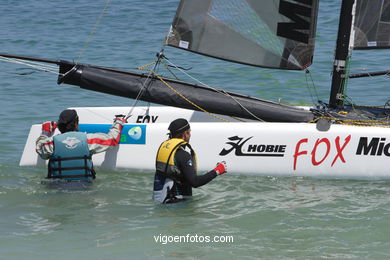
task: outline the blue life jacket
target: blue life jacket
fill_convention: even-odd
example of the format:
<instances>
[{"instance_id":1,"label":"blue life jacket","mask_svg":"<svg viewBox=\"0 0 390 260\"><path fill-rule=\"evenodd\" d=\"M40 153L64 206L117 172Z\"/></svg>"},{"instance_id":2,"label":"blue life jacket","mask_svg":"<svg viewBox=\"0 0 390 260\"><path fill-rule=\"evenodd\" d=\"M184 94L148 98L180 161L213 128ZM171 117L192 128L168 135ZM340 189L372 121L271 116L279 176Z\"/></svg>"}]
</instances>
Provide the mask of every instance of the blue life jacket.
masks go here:
<instances>
[{"instance_id":1,"label":"blue life jacket","mask_svg":"<svg viewBox=\"0 0 390 260\"><path fill-rule=\"evenodd\" d=\"M76 132L68 132L53 137L54 145L54 151L50 158L48 166L48 178L53 178L69 180L91 180L95 178L95 173L91 158L91 153L89 152L86 133Z\"/></svg>"}]
</instances>

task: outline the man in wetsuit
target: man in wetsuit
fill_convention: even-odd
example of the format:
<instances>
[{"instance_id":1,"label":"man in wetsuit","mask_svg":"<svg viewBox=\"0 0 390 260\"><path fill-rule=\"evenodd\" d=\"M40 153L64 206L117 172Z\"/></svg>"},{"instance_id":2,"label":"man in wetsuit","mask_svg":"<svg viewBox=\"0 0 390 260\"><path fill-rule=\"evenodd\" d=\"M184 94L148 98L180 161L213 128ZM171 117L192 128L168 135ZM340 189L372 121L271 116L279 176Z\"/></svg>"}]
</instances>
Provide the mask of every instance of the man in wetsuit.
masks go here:
<instances>
[{"instance_id":1,"label":"man in wetsuit","mask_svg":"<svg viewBox=\"0 0 390 260\"><path fill-rule=\"evenodd\" d=\"M79 121L77 111L68 109L62 112L59 117L58 123L54 122L46 122L42 124L42 132L36 141L36 151L42 159L49 159L48 168L48 178L59 179L69 181L89 181L95 178L95 172L93 166L91 157L93 154L103 152L119 144L120 137L123 125L127 120L122 116L117 116L108 133L89 133L89 134L78 132ZM52 136L57 126L62 134Z\"/></svg>"},{"instance_id":2,"label":"man in wetsuit","mask_svg":"<svg viewBox=\"0 0 390 260\"><path fill-rule=\"evenodd\" d=\"M226 163L224 162L218 163L214 169L203 175L197 176L196 171L196 156L194 151L189 144L191 133L190 125L186 119L179 118L171 122L168 129L170 131L169 135L169 139L161 144L157 153L156 164L156 171L154 181L153 199L157 202L162 203L173 203L184 200L188 196L192 196L192 188L196 188L207 184L217 176L226 172Z\"/></svg>"}]
</instances>

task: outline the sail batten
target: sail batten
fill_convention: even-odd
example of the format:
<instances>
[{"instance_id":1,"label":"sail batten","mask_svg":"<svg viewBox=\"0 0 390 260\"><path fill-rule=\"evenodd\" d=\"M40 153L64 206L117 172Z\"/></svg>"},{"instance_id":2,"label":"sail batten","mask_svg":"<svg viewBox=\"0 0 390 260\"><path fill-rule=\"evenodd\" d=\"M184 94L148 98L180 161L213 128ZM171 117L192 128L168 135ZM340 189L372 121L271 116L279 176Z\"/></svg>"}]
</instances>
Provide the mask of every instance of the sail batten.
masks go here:
<instances>
[{"instance_id":1,"label":"sail batten","mask_svg":"<svg viewBox=\"0 0 390 260\"><path fill-rule=\"evenodd\" d=\"M314 40L318 8L318 0L271 0L267 1L245 0L209 0L205 1L189 0L181 0L166 41L167 45L193 52L233 62L262 67L282 69L301 70L311 65L314 51Z\"/></svg>"}]
</instances>

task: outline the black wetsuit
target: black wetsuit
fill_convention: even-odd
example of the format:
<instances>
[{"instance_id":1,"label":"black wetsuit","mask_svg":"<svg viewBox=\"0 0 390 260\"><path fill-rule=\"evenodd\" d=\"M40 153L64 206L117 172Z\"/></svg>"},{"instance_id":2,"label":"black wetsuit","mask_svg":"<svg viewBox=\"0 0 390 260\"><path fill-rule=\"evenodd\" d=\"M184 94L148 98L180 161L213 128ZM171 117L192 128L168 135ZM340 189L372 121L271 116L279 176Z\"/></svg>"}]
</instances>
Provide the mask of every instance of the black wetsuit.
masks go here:
<instances>
[{"instance_id":1,"label":"black wetsuit","mask_svg":"<svg viewBox=\"0 0 390 260\"><path fill-rule=\"evenodd\" d=\"M206 184L212 180L217 176L216 172L213 170L203 175L197 176L194 164L193 159L190 154L182 149L178 149L175 155L175 159L176 165L180 170L182 174L183 179L182 180L182 185L175 183L178 189L181 190L180 194L187 196L192 196L192 187L195 188L202 186Z\"/></svg>"},{"instance_id":2,"label":"black wetsuit","mask_svg":"<svg viewBox=\"0 0 390 260\"><path fill-rule=\"evenodd\" d=\"M173 187L167 192L167 202L175 202L183 199L175 199L178 195L187 196L192 196L192 188L196 188L204 185L208 183L216 177L217 173L213 170L203 175L197 176L194 161L190 153L181 148L176 151L175 157L175 165L180 169L181 173L181 177L180 182L174 181ZM154 192L162 190L165 183L169 179L156 172L155 177L154 188Z\"/></svg>"}]
</instances>

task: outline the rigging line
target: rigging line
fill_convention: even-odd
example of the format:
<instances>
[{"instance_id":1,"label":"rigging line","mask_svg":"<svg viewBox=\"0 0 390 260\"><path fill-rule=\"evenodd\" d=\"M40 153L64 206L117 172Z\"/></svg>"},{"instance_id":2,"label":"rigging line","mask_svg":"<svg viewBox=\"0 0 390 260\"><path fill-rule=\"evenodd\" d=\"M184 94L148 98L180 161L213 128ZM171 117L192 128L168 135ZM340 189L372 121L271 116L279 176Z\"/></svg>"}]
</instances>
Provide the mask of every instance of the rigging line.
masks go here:
<instances>
[{"instance_id":1,"label":"rigging line","mask_svg":"<svg viewBox=\"0 0 390 260\"><path fill-rule=\"evenodd\" d=\"M32 65L36 65L44 68L45 67L49 69L52 69L57 70L57 66L55 65L47 64L39 62L30 61L16 58L11 58L0 56L0 60L1 59L4 61L8 61L12 63L16 61L20 63L30 64Z\"/></svg>"},{"instance_id":2,"label":"rigging line","mask_svg":"<svg viewBox=\"0 0 390 260\"><path fill-rule=\"evenodd\" d=\"M352 108L355 112L357 112L356 107L356 105L352 98L347 95L345 95L345 100L348 100L349 101Z\"/></svg>"},{"instance_id":3,"label":"rigging line","mask_svg":"<svg viewBox=\"0 0 390 260\"><path fill-rule=\"evenodd\" d=\"M176 65L171 62L170 60L166 59L165 60L175 68L177 69L185 75L193 80L197 82L203 86L207 87L217 92L219 92L219 90L209 86L206 84L195 78L186 72Z\"/></svg>"},{"instance_id":4,"label":"rigging line","mask_svg":"<svg viewBox=\"0 0 390 260\"><path fill-rule=\"evenodd\" d=\"M310 97L312 101L313 106L315 104L316 104L315 100L314 95L312 92L312 89L310 85L309 84L307 73L308 74L311 72L308 70L305 71L305 76L306 86L309 92ZM317 99L318 101L318 98Z\"/></svg>"},{"instance_id":5,"label":"rigging line","mask_svg":"<svg viewBox=\"0 0 390 260\"><path fill-rule=\"evenodd\" d=\"M165 85L166 85L173 91L189 103L196 107L203 112L207 113L216 118L228 122L228 121L216 116L212 113L211 113L200 107L191 101L189 100L176 90L167 83L164 81L160 79ZM177 79L179 78L168 68L169 65L165 64L167 63L162 62L162 63L167 70ZM251 115L256 118L260 121L263 121L248 110L245 107L241 106L244 110L245 110ZM246 121L237 117L232 116L228 116L238 121L245 122L247 122ZM239 104L240 104L236 99L235 101ZM145 68L145 66L142 67ZM227 92L226 95L228 95ZM232 98L234 99L233 96ZM154 74L156 74L155 72ZM158 74L157 76L159 76Z\"/></svg>"},{"instance_id":6,"label":"rigging line","mask_svg":"<svg viewBox=\"0 0 390 260\"><path fill-rule=\"evenodd\" d=\"M347 119L339 118L329 115L331 116L326 116L318 117L308 122L309 123L314 123L321 119L328 119L333 121L337 124L343 124L361 126L368 126L383 125L390 124L390 122L388 121L377 120L367 119Z\"/></svg>"},{"instance_id":7,"label":"rigging line","mask_svg":"<svg viewBox=\"0 0 390 260\"><path fill-rule=\"evenodd\" d=\"M233 116L229 116L232 118L238 121L242 122L246 122L248 121L244 121L246 120Z\"/></svg>"},{"instance_id":8,"label":"rigging line","mask_svg":"<svg viewBox=\"0 0 390 260\"><path fill-rule=\"evenodd\" d=\"M307 71L309 71L309 75L313 90L314 90L315 95L317 99L317 103L316 101L317 104L319 100L320 100L318 92L312 76L312 74L310 70Z\"/></svg>"},{"instance_id":9,"label":"rigging line","mask_svg":"<svg viewBox=\"0 0 390 260\"><path fill-rule=\"evenodd\" d=\"M349 79L348 75L350 74L350 68L352 57L352 55L349 55L347 58L346 62L345 71L345 79L343 91L344 99L344 101L348 100L350 102L351 106L354 111L356 110L355 104L352 98L348 96L348 85Z\"/></svg>"},{"instance_id":10,"label":"rigging line","mask_svg":"<svg viewBox=\"0 0 390 260\"><path fill-rule=\"evenodd\" d=\"M12 59L0 58L1 61L3 61L11 63L19 64L34 68L35 69L43 71L52 73L57 75L60 74L56 71L57 70L53 71L53 68L43 66L43 65L38 66L33 64L30 64L26 62L22 62L22 61L16 59Z\"/></svg>"},{"instance_id":11,"label":"rigging line","mask_svg":"<svg viewBox=\"0 0 390 260\"><path fill-rule=\"evenodd\" d=\"M152 69L146 69L147 65L140 67L141 68L146 71L148 71L156 77L165 85L175 93L190 104L195 107L199 110L208 114L211 116L216 118L222 121L229 122L229 121L214 114L204 109L190 100L181 93L174 88L165 81L159 74L155 72L155 68L156 68L158 64L155 64L154 68ZM159 55L158 58L157 63L159 63L159 61L163 56L164 55ZM152 62L151 64L147 64L149 65L153 64ZM150 76L149 74L148 78Z\"/></svg>"},{"instance_id":12,"label":"rigging line","mask_svg":"<svg viewBox=\"0 0 390 260\"><path fill-rule=\"evenodd\" d=\"M352 57L351 52L351 54L347 56L345 68L345 79L343 87L344 87L343 90L343 95L347 95L346 94L348 91L348 85L349 79L348 75L350 74L350 68Z\"/></svg>"},{"instance_id":13,"label":"rigging line","mask_svg":"<svg viewBox=\"0 0 390 260\"><path fill-rule=\"evenodd\" d=\"M103 16L108 8L110 4L111 0L106 0L105 4L95 24L86 40L85 39L84 44L77 59L76 59L75 63L78 64L80 59L84 54L85 50L87 49L90 42L95 34L97 29L100 24L101 20L102 20Z\"/></svg>"},{"instance_id":14,"label":"rigging line","mask_svg":"<svg viewBox=\"0 0 390 260\"><path fill-rule=\"evenodd\" d=\"M100 113L96 112L89 108L83 108L96 116L108 121L108 122L112 122L112 118L109 118L102 115L102 113Z\"/></svg>"},{"instance_id":15,"label":"rigging line","mask_svg":"<svg viewBox=\"0 0 390 260\"><path fill-rule=\"evenodd\" d=\"M185 75L197 82L203 86L204 86L219 93L227 96L231 98L241 107L256 119L262 122L264 122L265 121L255 115L251 112L236 99L225 91L223 89L222 91L215 88L211 87L197 79L192 76L184 71L167 59L164 59L169 63Z\"/></svg>"},{"instance_id":16,"label":"rigging line","mask_svg":"<svg viewBox=\"0 0 390 260\"><path fill-rule=\"evenodd\" d=\"M186 97L171 86L161 77L156 73L153 71L152 70L153 75L154 75L169 88L182 98L195 107L201 111L206 113L220 120L227 122L229 122L229 121L218 116L210 112L209 112L196 104L187 98Z\"/></svg>"},{"instance_id":17,"label":"rigging line","mask_svg":"<svg viewBox=\"0 0 390 260\"><path fill-rule=\"evenodd\" d=\"M39 68L51 70L56 70L56 67L50 65L46 65L46 64L32 62L19 59L3 57L0 57L0 60L11 63L20 64L28 66L38 67Z\"/></svg>"},{"instance_id":18,"label":"rigging line","mask_svg":"<svg viewBox=\"0 0 390 260\"><path fill-rule=\"evenodd\" d=\"M140 98L144 92L147 81L149 80L153 73L154 70L158 67L162 57L164 56L163 53L163 49L161 49L159 53L157 55L157 60L145 65L141 66L136 69L141 70L147 70L149 69L144 69L149 66L154 65L153 70L153 71L151 71L145 80L132 105L131 108L125 118L128 119L132 114ZM150 102L149 105L150 107Z\"/></svg>"},{"instance_id":19,"label":"rigging line","mask_svg":"<svg viewBox=\"0 0 390 260\"><path fill-rule=\"evenodd\" d=\"M166 70L171 73L171 74L176 80L180 80L179 79L176 75L169 67L171 65L164 63L166 62L162 63Z\"/></svg>"},{"instance_id":20,"label":"rigging line","mask_svg":"<svg viewBox=\"0 0 390 260\"><path fill-rule=\"evenodd\" d=\"M144 93L145 88L148 81L153 74L153 72L159 64L161 56L158 56L157 60L148 64L145 65L138 68L140 70L146 70L151 72L149 74L143 83L141 88L136 97L131 107L131 108L125 118L128 119L132 114L134 109L143 93ZM147 69L145 69L145 67L153 65L154 63L154 67L153 70Z\"/></svg>"},{"instance_id":21,"label":"rigging line","mask_svg":"<svg viewBox=\"0 0 390 260\"><path fill-rule=\"evenodd\" d=\"M237 100L232 96L227 93L223 90L222 89L222 93L223 93L228 96L230 97L242 108L253 117L259 121L264 122L266 121L262 119L255 115L244 106Z\"/></svg>"}]
</instances>

